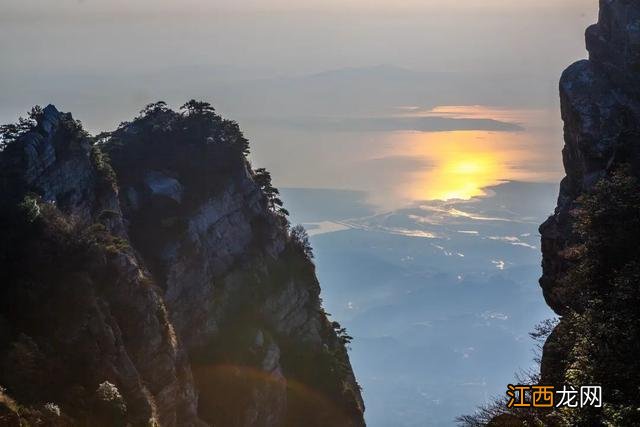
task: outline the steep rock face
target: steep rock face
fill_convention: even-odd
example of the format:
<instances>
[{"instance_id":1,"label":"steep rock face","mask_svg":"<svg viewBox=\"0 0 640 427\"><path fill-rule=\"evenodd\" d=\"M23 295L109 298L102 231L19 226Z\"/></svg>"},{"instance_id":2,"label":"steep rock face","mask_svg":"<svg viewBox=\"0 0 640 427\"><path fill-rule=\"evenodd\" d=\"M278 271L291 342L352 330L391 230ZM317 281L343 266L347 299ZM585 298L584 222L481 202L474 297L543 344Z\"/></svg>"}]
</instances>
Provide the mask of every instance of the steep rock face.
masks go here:
<instances>
[{"instance_id":1,"label":"steep rock face","mask_svg":"<svg viewBox=\"0 0 640 427\"><path fill-rule=\"evenodd\" d=\"M640 116L640 6L636 1L614 0L602 0L599 22L586 30L586 44L591 58L574 63L563 73L560 84L560 91L565 140L563 160L567 176L562 180L556 213L541 226L543 261L543 275L540 281L547 303L561 316L572 303L566 296L559 280L567 268L567 262L563 252L575 239L570 211L576 207L576 199L589 190L617 164L630 163L635 171L640 170L640 148L636 142L639 132Z\"/></svg>"},{"instance_id":2,"label":"steep rock face","mask_svg":"<svg viewBox=\"0 0 640 427\"><path fill-rule=\"evenodd\" d=\"M313 265L300 244L288 234L286 218L277 210L277 198L262 186L245 158L246 142L236 124L222 119L209 109L176 113L158 104L112 133L94 139L84 132L78 122L49 106L40 114L34 127L0 152L1 241L0 356L0 385L6 387L7 400L31 408L18 414L26 420L47 420L44 425L146 425L154 422L163 426L223 425L228 426L362 426L364 406L344 348L347 342L337 324L330 323L321 307L320 292ZM51 418L49 401L58 405L62 415ZM4 417L15 417L16 413L7 409Z\"/></svg>"},{"instance_id":3,"label":"steep rock face","mask_svg":"<svg viewBox=\"0 0 640 427\"><path fill-rule=\"evenodd\" d=\"M543 259L543 275L540 281L547 303L563 318L544 344L541 367L541 382L547 384L579 383L586 381L602 385L605 402L604 409L578 412L570 422L587 425L637 425L637 375L638 329L637 306L638 297L637 260L638 178L640 171L640 2L625 0L601 0L599 22L586 30L586 38L589 60L579 61L568 68L561 77L560 90L565 140L563 154L566 176L562 182L556 212L541 227Z\"/></svg>"},{"instance_id":4,"label":"steep rock face","mask_svg":"<svg viewBox=\"0 0 640 427\"><path fill-rule=\"evenodd\" d=\"M208 125L201 126L201 120L168 111L156 111L118 129L103 146L111 157L121 187L122 203L133 241L161 286L175 327L191 355L195 377L200 393L200 415L213 425L298 425L302 422L312 425L362 425L363 404L343 346L322 310L313 264L288 235L285 218L270 207L270 200L257 183L249 164L233 144L243 139L236 126L213 115ZM133 163L131 159L147 159Z\"/></svg>"},{"instance_id":5,"label":"steep rock face","mask_svg":"<svg viewBox=\"0 0 640 427\"><path fill-rule=\"evenodd\" d=\"M101 416L93 406L101 404L96 394L99 384L106 382L116 385L127 404L125 420L141 426L156 421L164 425L193 425L197 423L195 390L186 355L177 341L164 304L150 277L127 244L115 186L99 152L93 148L89 137L71 117L50 106L45 108L37 126L1 153L0 161L2 197L2 228L0 328L0 381L21 404L37 405L52 401L73 413L76 424L111 424L111 415Z\"/></svg>"}]
</instances>

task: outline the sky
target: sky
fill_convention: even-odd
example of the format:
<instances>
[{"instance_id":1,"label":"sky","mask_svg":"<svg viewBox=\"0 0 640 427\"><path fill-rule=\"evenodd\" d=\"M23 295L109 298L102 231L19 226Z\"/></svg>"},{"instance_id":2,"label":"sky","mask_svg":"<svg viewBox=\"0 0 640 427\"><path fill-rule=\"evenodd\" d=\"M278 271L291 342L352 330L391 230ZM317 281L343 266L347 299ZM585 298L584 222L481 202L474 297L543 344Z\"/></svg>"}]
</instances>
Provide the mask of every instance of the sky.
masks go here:
<instances>
[{"instance_id":1,"label":"sky","mask_svg":"<svg viewBox=\"0 0 640 427\"><path fill-rule=\"evenodd\" d=\"M521 0L516 2L504 0L414 1L314 1L257 0L245 1L219 0L215 1L119 0L3 0L3 12L0 16L3 58L3 78L11 77L13 73L41 70L82 74L107 72L130 73L193 65L221 65L254 71L256 75L310 73L338 68L388 64L426 71L498 72L503 73L521 72L531 74L559 72L565 63L582 55L582 34L586 25L594 20L597 2L584 0Z\"/></svg>"},{"instance_id":2,"label":"sky","mask_svg":"<svg viewBox=\"0 0 640 427\"><path fill-rule=\"evenodd\" d=\"M563 176L559 154L562 139L558 108L557 81L563 68L585 55L583 37L585 27L596 19L597 0L485 0L325 1L256 0L250 1L82 0L40 0L4 0L0 23L0 49L4 63L0 70L0 122L11 121L35 104L55 103L60 110L71 111L92 133L110 129L133 116L147 103L163 99L176 108L191 97L210 101L224 116L238 121L253 144L252 162L270 169L278 186L366 190L381 208L393 208L418 198L469 197L483 193L479 188L505 180L553 181ZM463 155L479 159L474 165L456 165L444 158ZM520 128L507 130L505 124Z\"/></svg>"}]
</instances>

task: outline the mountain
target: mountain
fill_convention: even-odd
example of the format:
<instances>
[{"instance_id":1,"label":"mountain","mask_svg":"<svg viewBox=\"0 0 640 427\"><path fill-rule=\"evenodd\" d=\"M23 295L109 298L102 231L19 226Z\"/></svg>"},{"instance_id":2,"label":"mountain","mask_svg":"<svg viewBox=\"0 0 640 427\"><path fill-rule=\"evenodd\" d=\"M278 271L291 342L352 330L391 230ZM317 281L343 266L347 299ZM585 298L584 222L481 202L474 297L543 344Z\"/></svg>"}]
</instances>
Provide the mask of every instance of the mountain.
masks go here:
<instances>
[{"instance_id":1,"label":"mountain","mask_svg":"<svg viewBox=\"0 0 640 427\"><path fill-rule=\"evenodd\" d=\"M631 1L614 0L600 2L599 22L586 30L586 43L590 59L576 62L563 73L560 83L560 91L565 140L563 155L566 177L562 180L556 213L541 226L543 262L543 275L540 281L547 304L563 318L545 342L541 367L541 382L550 384L601 385L603 389L604 408L589 408L559 417L562 422L573 425L638 425L640 418L637 408L640 397L637 382L640 377L640 365L637 360L640 343L640 320L637 309L640 299L638 288L639 267L640 211L640 152L638 143L640 120L640 25L640 3Z\"/></svg>"},{"instance_id":2,"label":"mountain","mask_svg":"<svg viewBox=\"0 0 640 427\"><path fill-rule=\"evenodd\" d=\"M150 105L135 119L121 124L116 131L92 137L70 114L59 112L53 105L36 109L17 125L4 127L0 162L0 425L101 426L300 426L363 426L364 405L345 349L350 339L338 323L329 321L321 305L319 285L303 233L290 231L286 216L266 170L253 171L245 156L249 146L236 123L220 118L208 104L192 101L178 114L161 103Z\"/></svg>"},{"instance_id":3,"label":"mountain","mask_svg":"<svg viewBox=\"0 0 640 427\"><path fill-rule=\"evenodd\" d=\"M573 407L506 411L506 400L485 408L475 417L462 417L466 425L487 421L492 425L604 426L640 426L640 390L637 385L640 375L640 364L637 357L640 347L640 262L640 152L638 144L640 119L640 3L626 0L600 1L599 21L585 31L589 59L574 63L563 74L559 85L565 144L563 154L566 176L562 181L555 214L541 225L543 272L540 282L546 302L560 317L559 322L548 321L531 334L545 339L542 351L540 374L531 378L531 382L579 391L580 403ZM583 405L582 386L601 386L601 401Z\"/></svg>"}]
</instances>

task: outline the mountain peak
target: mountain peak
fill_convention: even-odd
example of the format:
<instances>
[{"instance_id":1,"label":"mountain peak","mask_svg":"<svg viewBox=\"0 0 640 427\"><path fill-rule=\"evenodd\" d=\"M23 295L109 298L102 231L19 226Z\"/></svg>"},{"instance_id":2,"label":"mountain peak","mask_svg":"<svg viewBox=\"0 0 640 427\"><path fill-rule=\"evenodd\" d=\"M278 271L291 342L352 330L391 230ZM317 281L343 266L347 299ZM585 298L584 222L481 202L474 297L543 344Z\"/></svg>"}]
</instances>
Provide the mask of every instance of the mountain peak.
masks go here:
<instances>
[{"instance_id":1,"label":"mountain peak","mask_svg":"<svg viewBox=\"0 0 640 427\"><path fill-rule=\"evenodd\" d=\"M193 426L214 425L235 426L256 425L363 426L364 407L345 347L347 341L339 324L329 321L321 305L320 289L303 231L290 231L286 213L266 170L253 170L245 157L249 145L236 123L221 118L209 104L190 100L178 113L162 103L149 104L134 121L123 123L117 130L92 138L70 114L59 112L53 105L36 109L11 130L10 140L0 155L0 237L0 403L0 421L5 414L20 423L56 416L57 425L123 426L128 425ZM28 410L16 412L17 403Z\"/></svg>"}]
</instances>

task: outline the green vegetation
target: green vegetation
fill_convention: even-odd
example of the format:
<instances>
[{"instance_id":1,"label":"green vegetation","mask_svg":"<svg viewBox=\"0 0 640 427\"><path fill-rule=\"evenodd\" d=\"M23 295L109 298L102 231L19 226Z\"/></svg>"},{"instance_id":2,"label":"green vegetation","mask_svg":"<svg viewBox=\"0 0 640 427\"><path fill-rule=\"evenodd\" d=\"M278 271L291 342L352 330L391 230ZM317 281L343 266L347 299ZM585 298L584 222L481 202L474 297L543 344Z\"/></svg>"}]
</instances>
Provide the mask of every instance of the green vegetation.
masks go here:
<instances>
[{"instance_id":1,"label":"green vegetation","mask_svg":"<svg viewBox=\"0 0 640 427\"><path fill-rule=\"evenodd\" d=\"M634 380L640 377L640 310L640 215L640 182L631 174L629 166L623 166L597 184L593 192L580 198L578 207L574 213L577 234L581 243L575 246L568 256L572 264L562 284L575 299L570 311L562 320L564 324L555 338L556 345L564 349L564 379L566 383L580 385L591 384L602 385L605 403L602 409L587 409L576 411L565 410L559 415L564 423L575 425L594 425L600 423L619 426L640 424L640 412L637 407L640 396L640 389Z\"/></svg>"},{"instance_id":2,"label":"green vegetation","mask_svg":"<svg viewBox=\"0 0 640 427\"><path fill-rule=\"evenodd\" d=\"M103 152L101 148L97 145L92 145L91 156L97 172L99 180L98 185L98 191L103 192L114 191L117 187L117 178L115 172L111 166L109 156Z\"/></svg>"},{"instance_id":3,"label":"green vegetation","mask_svg":"<svg viewBox=\"0 0 640 427\"><path fill-rule=\"evenodd\" d=\"M170 109L167 104L163 101L158 101L158 102L147 104L139 113L137 119L139 119L150 116L166 113L170 112Z\"/></svg>"},{"instance_id":4,"label":"green vegetation","mask_svg":"<svg viewBox=\"0 0 640 427\"><path fill-rule=\"evenodd\" d=\"M0 152L7 146L18 139L23 135L32 130L36 127L39 119L42 115L43 111L41 107L36 105L28 113L27 118L20 117L17 122L3 125L0 126Z\"/></svg>"},{"instance_id":5,"label":"green vegetation","mask_svg":"<svg viewBox=\"0 0 640 427\"><path fill-rule=\"evenodd\" d=\"M235 122L221 118L209 103L192 100L182 106L179 112L172 111L163 101L147 105L132 122L123 122L116 131L99 135L96 140L102 152L109 156L110 163L117 172L120 187L134 186L144 180L144 174L151 170L164 170L168 164L176 174L180 176L180 182L191 189L190 194L208 196L224 188L231 174L243 170L249 150L249 143ZM186 200L187 205L191 202L196 205L198 200Z\"/></svg>"},{"instance_id":6,"label":"green vegetation","mask_svg":"<svg viewBox=\"0 0 640 427\"><path fill-rule=\"evenodd\" d=\"M309 259L313 259L314 257L313 250L309 238L308 234L305 228L301 225L297 225L291 228L290 233L291 240L302 250Z\"/></svg>"},{"instance_id":7,"label":"green vegetation","mask_svg":"<svg viewBox=\"0 0 640 427\"><path fill-rule=\"evenodd\" d=\"M39 218L41 213L40 208L38 202L38 197L32 194L27 194L19 205L18 204L19 215L23 216L25 223L32 223Z\"/></svg>"},{"instance_id":8,"label":"green vegetation","mask_svg":"<svg viewBox=\"0 0 640 427\"><path fill-rule=\"evenodd\" d=\"M353 340L339 323L328 321L321 307L310 239L302 225L289 229L288 214L267 170L252 171L247 158L248 142L235 122L221 119L209 103L191 100L175 113L163 101L147 105L133 121L121 125L116 131L91 138L70 115L60 115L61 123L48 141L58 153L74 159L90 156L91 166L83 170L82 193L68 210L56 186L43 188L13 185L0 211L0 380L32 416L64 417L71 413L81 426L125 426L139 404L127 385L119 384L127 403L114 384L105 381L102 370L97 376L91 363L101 363L101 352L115 350L94 341L89 320L99 317L106 323L135 316L129 308L124 264L134 255L128 239L119 234L123 227L121 215L126 214L129 238L155 279L134 277L143 285L166 284L166 260L160 258L167 242L187 242L175 249L187 257L194 247L186 237L189 219L207 203L235 197L239 186L249 199L252 238L245 255L215 280L213 303L230 312L219 319L221 334L190 355L201 399L210 402L235 402L226 408L214 405L201 411L222 426L253 403L254 381L267 381L267 392L278 387L292 409L286 425L297 425L312 413L320 417L317 425L345 425L345 421L360 417L357 392L345 347ZM20 137L31 130L42 131L42 121L26 119L6 132L14 144L0 155L21 156ZM152 191L149 179L178 181L180 198ZM287 331L282 325L281 313L304 320L305 330ZM273 377L254 377L264 371L263 363L281 358ZM137 339L132 320L116 339ZM237 365L244 369L221 372L209 370L215 366ZM266 255L265 248L277 247L278 257ZM287 390L277 382L280 374L287 376ZM122 212L114 203L119 189ZM293 297L292 307L280 307ZM27 181L17 172L15 181ZM105 375L116 384L118 376Z\"/></svg>"},{"instance_id":9,"label":"green vegetation","mask_svg":"<svg viewBox=\"0 0 640 427\"><path fill-rule=\"evenodd\" d=\"M123 397L116 386L108 381L104 381L98 386L93 399L93 404L92 411L99 424L95 427L123 427L127 425L126 418L127 409Z\"/></svg>"},{"instance_id":10,"label":"green vegetation","mask_svg":"<svg viewBox=\"0 0 640 427\"><path fill-rule=\"evenodd\" d=\"M342 327L339 322L335 321L331 321L331 325L337 336L341 344L346 347L352 342L353 338L352 336L348 335L346 328Z\"/></svg>"},{"instance_id":11,"label":"green vegetation","mask_svg":"<svg viewBox=\"0 0 640 427\"><path fill-rule=\"evenodd\" d=\"M261 189L267 198L270 209L284 218L290 214L283 206L283 202L278 195L280 195L279 190L272 185L271 175L265 168L259 168L254 171L254 180Z\"/></svg>"},{"instance_id":12,"label":"green vegetation","mask_svg":"<svg viewBox=\"0 0 640 427\"><path fill-rule=\"evenodd\" d=\"M640 410L637 404L640 399L640 388L635 381L640 376L640 288L640 181L632 174L630 166L622 166L597 183L593 190L578 199L572 214L577 243L562 252L569 268L559 285L573 303L559 323L552 320L539 324L530 335L539 342L545 342L542 362L543 382L557 386L568 385L602 385L604 403L602 408L563 408L550 410L516 409L508 410L502 397L472 415L460 417L457 421L464 426L473 427L482 425L563 426L640 426ZM534 384L540 381L537 374L519 381L524 384Z\"/></svg>"},{"instance_id":13,"label":"green vegetation","mask_svg":"<svg viewBox=\"0 0 640 427\"><path fill-rule=\"evenodd\" d=\"M201 101L197 101L192 99L180 107L180 109L186 117L201 119L210 120L215 120L216 118L215 110L209 103ZM161 109L166 106L165 102L160 102L155 104L155 106L159 106Z\"/></svg>"}]
</instances>

